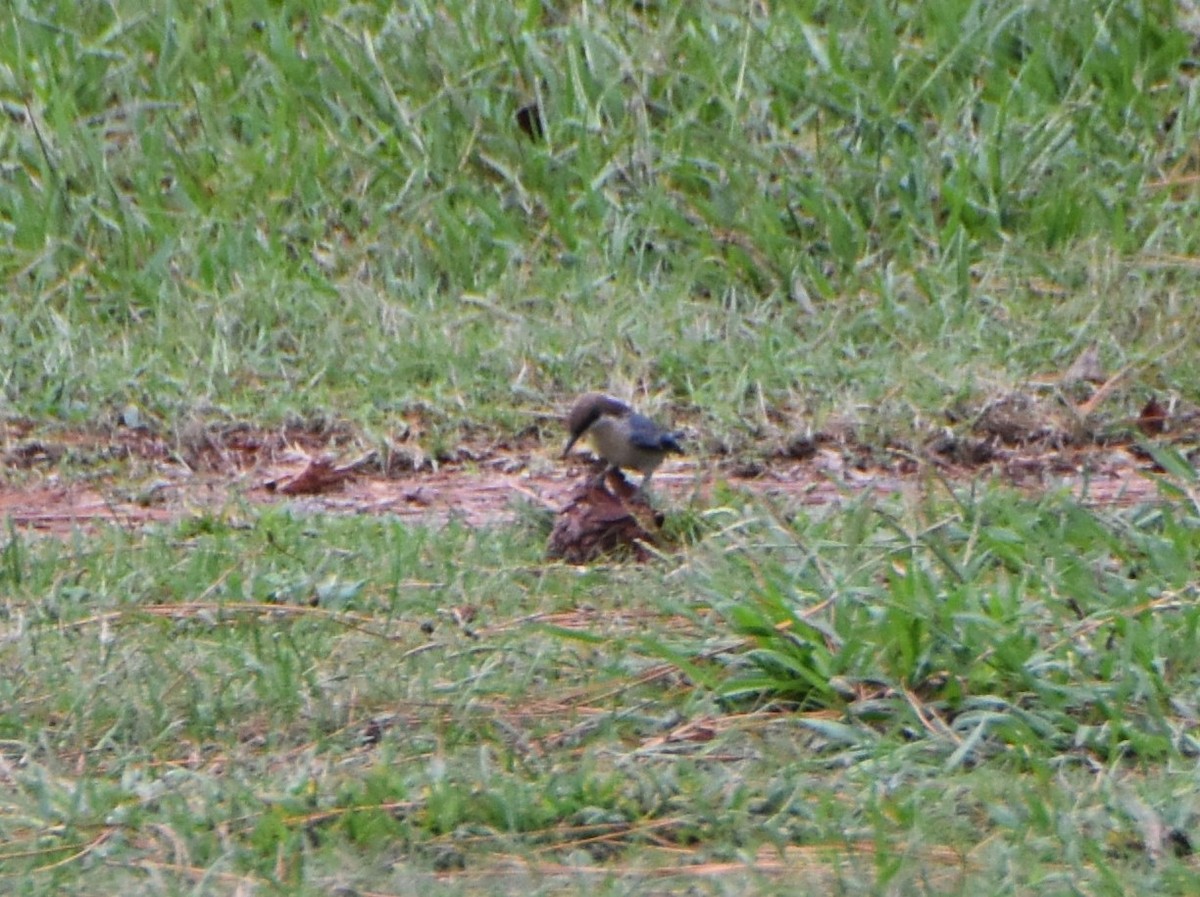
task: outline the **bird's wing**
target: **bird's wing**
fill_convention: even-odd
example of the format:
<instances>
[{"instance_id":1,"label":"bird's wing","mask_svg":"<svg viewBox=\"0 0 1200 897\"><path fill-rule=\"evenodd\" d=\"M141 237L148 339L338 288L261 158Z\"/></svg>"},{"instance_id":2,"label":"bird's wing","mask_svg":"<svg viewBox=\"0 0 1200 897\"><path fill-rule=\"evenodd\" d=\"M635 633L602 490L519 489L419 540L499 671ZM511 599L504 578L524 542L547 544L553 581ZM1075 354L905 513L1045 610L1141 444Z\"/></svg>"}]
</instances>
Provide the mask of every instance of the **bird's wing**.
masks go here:
<instances>
[{"instance_id":1,"label":"bird's wing","mask_svg":"<svg viewBox=\"0 0 1200 897\"><path fill-rule=\"evenodd\" d=\"M665 431L647 417L635 413L629 417L630 431L630 441L636 448L652 451L681 451L675 435Z\"/></svg>"}]
</instances>

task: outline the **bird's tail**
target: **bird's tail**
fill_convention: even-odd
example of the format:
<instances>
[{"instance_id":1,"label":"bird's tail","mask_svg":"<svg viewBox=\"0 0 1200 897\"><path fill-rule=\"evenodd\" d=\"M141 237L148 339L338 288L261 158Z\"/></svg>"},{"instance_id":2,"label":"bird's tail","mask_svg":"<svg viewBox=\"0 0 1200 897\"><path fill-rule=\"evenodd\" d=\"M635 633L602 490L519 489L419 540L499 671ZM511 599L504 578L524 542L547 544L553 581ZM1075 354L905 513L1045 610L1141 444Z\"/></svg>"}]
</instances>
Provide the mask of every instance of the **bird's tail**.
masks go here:
<instances>
[{"instance_id":1,"label":"bird's tail","mask_svg":"<svg viewBox=\"0 0 1200 897\"><path fill-rule=\"evenodd\" d=\"M660 444L663 451L672 453L683 454L685 453L682 447L681 442L685 435L681 430L673 433L666 433L661 437Z\"/></svg>"}]
</instances>

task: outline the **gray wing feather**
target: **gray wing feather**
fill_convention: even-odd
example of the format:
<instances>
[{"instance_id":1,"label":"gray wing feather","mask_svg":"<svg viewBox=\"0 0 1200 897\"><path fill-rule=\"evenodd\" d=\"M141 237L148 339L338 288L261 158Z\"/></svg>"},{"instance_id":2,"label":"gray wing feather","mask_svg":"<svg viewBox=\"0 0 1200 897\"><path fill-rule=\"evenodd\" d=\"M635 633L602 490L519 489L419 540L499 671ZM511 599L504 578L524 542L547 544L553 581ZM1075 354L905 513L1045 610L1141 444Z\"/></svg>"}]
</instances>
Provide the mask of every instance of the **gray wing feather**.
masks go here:
<instances>
[{"instance_id":1,"label":"gray wing feather","mask_svg":"<svg viewBox=\"0 0 1200 897\"><path fill-rule=\"evenodd\" d=\"M630 429L630 442L637 448L652 451L671 451L683 453L678 441L679 434L666 432L651 420L641 414L632 414L629 419Z\"/></svg>"}]
</instances>

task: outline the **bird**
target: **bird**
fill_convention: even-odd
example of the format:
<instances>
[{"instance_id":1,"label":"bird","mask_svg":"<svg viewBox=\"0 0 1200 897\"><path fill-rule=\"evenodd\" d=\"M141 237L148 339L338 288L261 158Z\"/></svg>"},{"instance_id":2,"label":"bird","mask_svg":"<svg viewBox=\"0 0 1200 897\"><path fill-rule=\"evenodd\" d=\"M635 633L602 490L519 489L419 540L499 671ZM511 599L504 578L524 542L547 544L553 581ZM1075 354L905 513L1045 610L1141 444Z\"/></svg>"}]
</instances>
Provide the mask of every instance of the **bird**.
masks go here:
<instances>
[{"instance_id":1,"label":"bird","mask_svg":"<svg viewBox=\"0 0 1200 897\"><path fill-rule=\"evenodd\" d=\"M594 392L581 395L570 410L566 422L570 435L561 455L564 459L578 440L585 435L589 437L595 451L608 465L597 479L601 483L610 471L628 468L641 472L644 476L638 491L644 492L654 472L661 464L668 453L684 453L680 443L683 433L667 431L649 418L634 411L630 405L612 396Z\"/></svg>"}]
</instances>

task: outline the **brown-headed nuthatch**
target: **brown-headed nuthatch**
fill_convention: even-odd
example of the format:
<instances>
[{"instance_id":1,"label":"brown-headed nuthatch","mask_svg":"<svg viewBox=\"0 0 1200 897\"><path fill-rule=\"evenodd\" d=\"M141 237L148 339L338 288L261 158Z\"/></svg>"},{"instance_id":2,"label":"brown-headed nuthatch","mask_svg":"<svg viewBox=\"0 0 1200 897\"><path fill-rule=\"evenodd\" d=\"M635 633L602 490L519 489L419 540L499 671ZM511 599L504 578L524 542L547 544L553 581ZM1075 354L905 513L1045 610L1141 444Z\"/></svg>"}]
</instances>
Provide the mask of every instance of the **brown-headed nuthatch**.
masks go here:
<instances>
[{"instance_id":1,"label":"brown-headed nuthatch","mask_svg":"<svg viewBox=\"0 0 1200 897\"><path fill-rule=\"evenodd\" d=\"M653 474L668 453L684 453L679 442L683 434L666 431L649 418L637 413L625 402L608 395L597 393L586 393L576 401L567 418L567 425L570 435L562 454L565 458L576 442L583 436L588 435L597 454L609 465L601 475L601 480L612 470L628 468L640 471L644 476L640 489L645 489Z\"/></svg>"}]
</instances>

